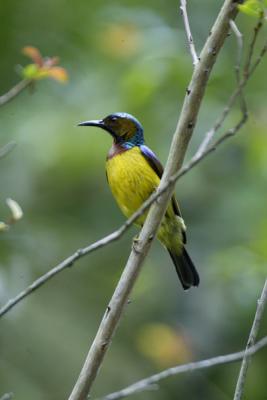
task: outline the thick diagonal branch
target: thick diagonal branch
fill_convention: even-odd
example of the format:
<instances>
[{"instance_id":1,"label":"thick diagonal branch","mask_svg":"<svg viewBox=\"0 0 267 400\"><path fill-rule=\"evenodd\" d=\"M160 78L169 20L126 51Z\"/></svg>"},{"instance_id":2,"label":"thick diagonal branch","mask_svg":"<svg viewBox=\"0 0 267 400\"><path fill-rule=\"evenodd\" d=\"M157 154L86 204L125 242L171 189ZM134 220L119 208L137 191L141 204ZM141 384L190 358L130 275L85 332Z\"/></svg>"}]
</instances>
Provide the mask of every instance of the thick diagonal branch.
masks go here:
<instances>
[{"instance_id":1,"label":"thick diagonal branch","mask_svg":"<svg viewBox=\"0 0 267 400\"><path fill-rule=\"evenodd\" d=\"M250 348L254 346L256 341L256 337L257 337L260 325L266 305L267 301L267 279L266 279L261 295L258 301L255 315L254 319L249 336L241 367L238 378L235 391L234 400L241 400L243 396L246 377L249 364L250 356L251 356L250 352Z\"/></svg>"},{"instance_id":2,"label":"thick diagonal branch","mask_svg":"<svg viewBox=\"0 0 267 400\"><path fill-rule=\"evenodd\" d=\"M149 250L174 189L174 182L151 208L145 223L141 231L138 241L134 243L130 256L107 309L104 315L93 343L90 349L79 377L70 396L69 400L82 400L86 398L91 388L109 345L129 296L139 273L144 260ZM231 0L226 0L220 12L200 55L200 61L196 66L190 83L187 92L176 130L173 139L165 171L158 189L165 185L169 178L173 175L181 168L186 151L195 126L199 110L205 91L210 73L219 52L227 36L229 29L229 20L234 19L237 12L236 3Z\"/></svg>"}]
</instances>

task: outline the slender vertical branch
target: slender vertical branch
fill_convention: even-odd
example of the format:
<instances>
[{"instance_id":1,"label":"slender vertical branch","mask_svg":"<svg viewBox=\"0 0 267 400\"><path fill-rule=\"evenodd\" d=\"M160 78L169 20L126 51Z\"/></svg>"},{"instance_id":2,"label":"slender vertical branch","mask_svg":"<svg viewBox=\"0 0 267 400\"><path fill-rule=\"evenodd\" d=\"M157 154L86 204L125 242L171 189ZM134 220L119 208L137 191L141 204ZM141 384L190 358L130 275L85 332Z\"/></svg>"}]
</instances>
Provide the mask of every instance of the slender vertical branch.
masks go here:
<instances>
[{"instance_id":1,"label":"slender vertical branch","mask_svg":"<svg viewBox=\"0 0 267 400\"><path fill-rule=\"evenodd\" d=\"M187 11L187 1L185 0L180 0L180 8L181 14L183 18L185 29L186 34L190 52L191 54L194 67L198 64L199 60L199 58L196 51L194 43L193 36L191 32L188 16Z\"/></svg>"},{"instance_id":2,"label":"slender vertical branch","mask_svg":"<svg viewBox=\"0 0 267 400\"><path fill-rule=\"evenodd\" d=\"M217 120L214 125L206 134L195 156L196 158L200 157L203 152L205 152L217 131L218 131L227 117L237 97L240 96L241 112L246 120L248 115L245 99L243 93L244 84L245 84L249 76L247 74L241 81L241 67L243 47L243 40L242 35L235 23L234 20L230 20L229 23L232 30L237 40L237 57L235 66L236 78L238 85L237 89L230 98L227 105L224 109L220 116ZM247 59L249 60L252 58L253 52L249 51Z\"/></svg>"},{"instance_id":3,"label":"slender vertical branch","mask_svg":"<svg viewBox=\"0 0 267 400\"><path fill-rule=\"evenodd\" d=\"M258 300L256 311L254 319L249 336L244 356L239 374L237 383L234 396L234 400L241 400L243 396L245 383L246 378L250 359L250 355L249 350L251 347L255 345L256 339L260 326L261 320L262 320L267 301L267 278L266 280L260 297Z\"/></svg>"},{"instance_id":4,"label":"slender vertical branch","mask_svg":"<svg viewBox=\"0 0 267 400\"><path fill-rule=\"evenodd\" d=\"M159 198L157 202L150 209L144 225L140 233L138 240L134 242L133 247L127 263L104 315L95 338L86 358L85 362L78 379L68 400L84 400L87 396L92 386L96 376L120 319L132 289L137 278L145 258L150 248L168 204L174 189L174 182ZM188 88L178 123L174 135L165 171L159 186L159 191L166 184L171 176L172 176L181 168L186 151L195 126L200 106L203 99L209 76L218 54L227 36L229 29L229 20L234 18L237 14L236 1L230 0L225 0L222 8L212 28L211 34L208 38L201 53L199 62L195 67L191 81Z\"/></svg>"},{"instance_id":5,"label":"slender vertical branch","mask_svg":"<svg viewBox=\"0 0 267 400\"><path fill-rule=\"evenodd\" d=\"M225 107L213 126L205 135L204 139L201 144L194 158L199 158L203 152L205 152L213 138L215 134L221 127L223 123L229 114L238 96L240 96L241 100L241 110L243 114L247 119L247 110L246 103L244 97L242 93L245 86L248 80L254 72L263 58L267 51L267 41L261 50L259 55L251 66L252 58L255 48L256 39L255 36L257 37L259 30L263 26L258 23L254 29L254 33L253 37L249 46L249 50L246 63L249 67L249 70L245 73L247 67L245 65L243 72L243 77L241 80L240 67L238 64L241 60L237 62L235 69L236 69L237 80L239 84L230 97ZM233 28L233 21L230 21L230 23ZM239 44L240 46L240 38L238 38ZM233 32L236 33L236 30ZM239 60L239 53L238 58Z\"/></svg>"},{"instance_id":6,"label":"slender vertical branch","mask_svg":"<svg viewBox=\"0 0 267 400\"><path fill-rule=\"evenodd\" d=\"M249 47L249 51L246 62L245 61L244 72L244 76L246 77L249 73L251 65L253 52L255 47L256 41L259 33L263 25L264 13L262 12L259 17L258 23L257 24L254 29L254 34L251 42Z\"/></svg>"},{"instance_id":7,"label":"slender vertical branch","mask_svg":"<svg viewBox=\"0 0 267 400\"><path fill-rule=\"evenodd\" d=\"M237 82L240 83L240 72L242 59L243 45L243 36L241 32L239 30L235 22L236 21L230 20L230 25L231 29L235 36L237 41L237 53L235 69L237 77ZM252 53L251 52L250 57L252 57Z\"/></svg>"},{"instance_id":8,"label":"slender vertical branch","mask_svg":"<svg viewBox=\"0 0 267 400\"><path fill-rule=\"evenodd\" d=\"M231 31L232 30L236 38L237 42L237 54L235 67L236 79L239 86L240 86L241 80L241 65L242 61L243 45L243 37L236 24L232 19L230 22ZM241 88L240 95L240 102L241 112L246 115L248 114L247 106L243 90L243 88ZM251 60L253 54L254 53L249 51L248 55L248 59Z\"/></svg>"}]
</instances>

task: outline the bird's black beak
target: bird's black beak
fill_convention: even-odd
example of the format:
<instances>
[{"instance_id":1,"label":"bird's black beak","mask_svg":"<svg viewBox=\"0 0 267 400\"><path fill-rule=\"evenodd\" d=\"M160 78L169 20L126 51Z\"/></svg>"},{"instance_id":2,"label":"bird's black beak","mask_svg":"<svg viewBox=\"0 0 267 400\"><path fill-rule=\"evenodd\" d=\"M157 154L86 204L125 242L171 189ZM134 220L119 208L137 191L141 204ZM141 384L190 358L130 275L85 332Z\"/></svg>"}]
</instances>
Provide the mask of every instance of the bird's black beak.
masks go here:
<instances>
[{"instance_id":1,"label":"bird's black beak","mask_svg":"<svg viewBox=\"0 0 267 400\"><path fill-rule=\"evenodd\" d=\"M90 121L85 121L78 124L78 126L95 126L101 128L106 131L110 133L115 140L118 140L119 138L119 137L111 128L107 126L103 120L88 120Z\"/></svg>"},{"instance_id":2,"label":"bird's black beak","mask_svg":"<svg viewBox=\"0 0 267 400\"><path fill-rule=\"evenodd\" d=\"M78 126L95 126L105 129L105 125L103 120L88 120L90 121L85 121L78 124Z\"/></svg>"}]
</instances>

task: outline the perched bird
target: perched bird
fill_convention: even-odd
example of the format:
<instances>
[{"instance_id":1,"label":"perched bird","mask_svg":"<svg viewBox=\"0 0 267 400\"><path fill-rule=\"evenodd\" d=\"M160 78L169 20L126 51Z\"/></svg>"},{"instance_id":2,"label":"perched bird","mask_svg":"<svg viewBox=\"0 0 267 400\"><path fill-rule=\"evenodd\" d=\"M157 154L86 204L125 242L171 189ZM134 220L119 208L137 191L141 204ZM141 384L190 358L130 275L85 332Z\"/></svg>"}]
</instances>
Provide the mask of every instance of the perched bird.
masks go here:
<instances>
[{"instance_id":1,"label":"perched bird","mask_svg":"<svg viewBox=\"0 0 267 400\"><path fill-rule=\"evenodd\" d=\"M158 187L163 172L163 168L160 162L154 153L145 145L142 125L136 118L131 115L126 113L119 112L109 115L101 120L92 120L79 123L78 126L95 126L101 128L109 133L113 138L113 143L108 153L106 163L106 173L108 182L112 192L120 208L128 219ZM199 284L199 276L184 246L186 241L185 225L180 212L178 204L174 195L173 195L157 234L159 240L168 251L172 259L183 288L186 289ZM142 226L145 220L147 212L137 219L137 225Z\"/></svg>"}]
</instances>

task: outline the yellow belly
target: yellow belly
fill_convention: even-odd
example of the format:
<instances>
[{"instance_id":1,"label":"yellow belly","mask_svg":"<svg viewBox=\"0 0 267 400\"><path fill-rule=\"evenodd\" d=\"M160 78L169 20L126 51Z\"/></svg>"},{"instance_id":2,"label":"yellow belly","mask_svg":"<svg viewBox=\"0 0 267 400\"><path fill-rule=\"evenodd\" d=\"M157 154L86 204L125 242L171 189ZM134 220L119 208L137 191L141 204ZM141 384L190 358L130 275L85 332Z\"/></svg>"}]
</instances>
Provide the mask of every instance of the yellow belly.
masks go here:
<instances>
[{"instance_id":1,"label":"yellow belly","mask_svg":"<svg viewBox=\"0 0 267 400\"><path fill-rule=\"evenodd\" d=\"M131 149L116 155L112 158L107 160L106 167L107 177L112 193L124 215L128 218L136 211L158 186L160 181L159 177L148 163L137 146ZM182 231L185 230L183 219L175 214L171 202L168 207L158 232L157 236L164 246L170 249L175 248L177 253L182 246ZM142 225L147 215L146 211L136 222L137 225Z\"/></svg>"},{"instance_id":2,"label":"yellow belly","mask_svg":"<svg viewBox=\"0 0 267 400\"><path fill-rule=\"evenodd\" d=\"M134 147L113 157L113 158L107 160L106 167L108 181L112 192L122 212L129 218L142 204L151 194L156 189L159 184L160 180L158 176L150 166L142 154L138 147ZM137 220L138 225L143 223L146 215L144 215Z\"/></svg>"}]
</instances>

